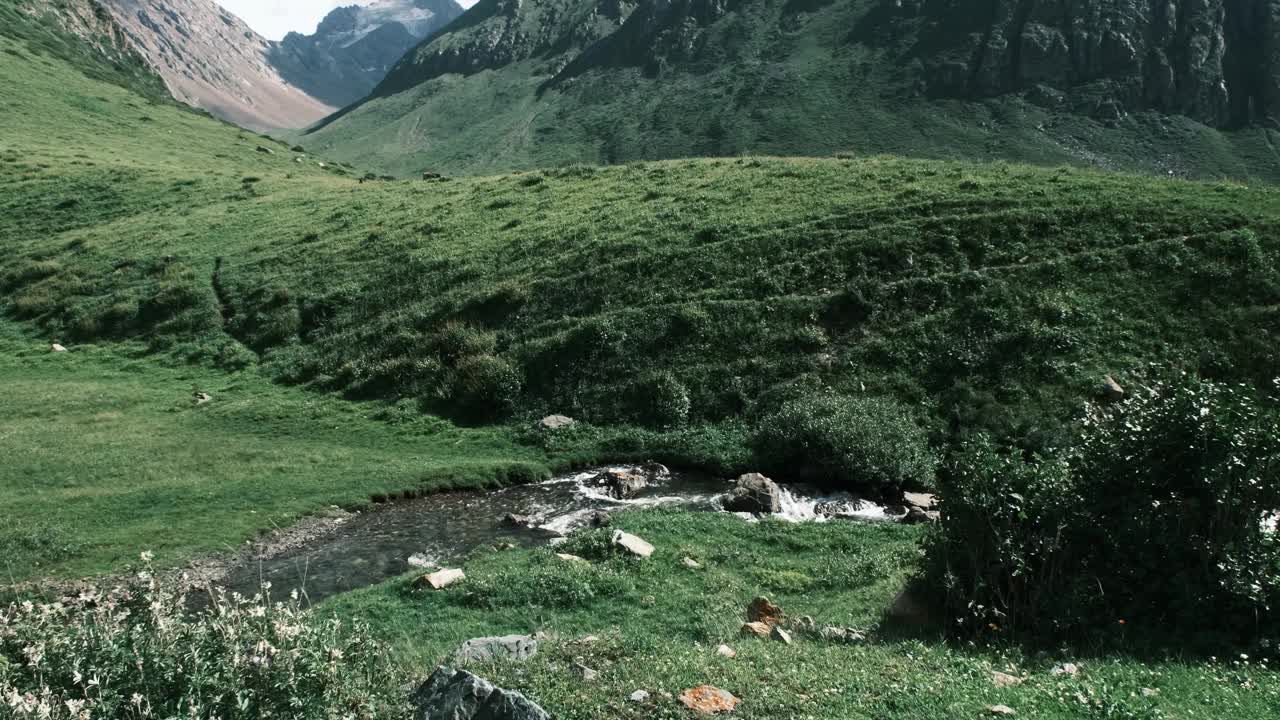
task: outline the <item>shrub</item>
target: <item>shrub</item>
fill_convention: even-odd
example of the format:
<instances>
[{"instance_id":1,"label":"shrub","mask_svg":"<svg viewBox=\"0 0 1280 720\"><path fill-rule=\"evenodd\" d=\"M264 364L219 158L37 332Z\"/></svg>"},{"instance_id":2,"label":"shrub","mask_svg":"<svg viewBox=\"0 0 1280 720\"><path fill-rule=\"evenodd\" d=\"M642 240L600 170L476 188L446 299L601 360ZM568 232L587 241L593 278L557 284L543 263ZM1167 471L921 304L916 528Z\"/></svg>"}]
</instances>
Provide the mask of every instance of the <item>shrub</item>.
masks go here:
<instances>
[{"instance_id":1,"label":"shrub","mask_svg":"<svg viewBox=\"0 0 1280 720\"><path fill-rule=\"evenodd\" d=\"M780 410L762 419L752 439L752 450L761 469L787 479L805 480L867 492L891 494L906 488L931 485L938 461L929 445L927 436L909 409L890 399L828 395L810 395L784 403Z\"/></svg>"},{"instance_id":2,"label":"shrub","mask_svg":"<svg viewBox=\"0 0 1280 720\"><path fill-rule=\"evenodd\" d=\"M634 385L632 389L634 404L638 411L642 422L657 427L669 427L683 425L688 419L692 404L688 388L673 374L667 371L658 371L649 375Z\"/></svg>"},{"instance_id":3,"label":"shrub","mask_svg":"<svg viewBox=\"0 0 1280 720\"><path fill-rule=\"evenodd\" d=\"M517 369L505 359L490 355L478 355L462 358L453 370L450 388L450 398L453 404L453 409L466 418L479 421L501 419L511 413L521 392L521 378Z\"/></svg>"},{"instance_id":4,"label":"shrub","mask_svg":"<svg viewBox=\"0 0 1280 720\"><path fill-rule=\"evenodd\" d=\"M1249 633L1277 629L1276 604L1280 599L1280 546L1264 521L1280 504L1280 426L1273 404L1258 398L1251 389L1192 379L1154 386L1120 405L1091 409L1074 447L1053 459L1027 458L1001 451L983 437L969 444L943 473L944 516L940 532L929 545L931 577L945 590L949 613L975 628L998 626L1050 636L1124 623L1161 631Z\"/></svg>"},{"instance_id":5,"label":"shrub","mask_svg":"<svg viewBox=\"0 0 1280 720\"><path fill-rule=\"evenodd\" d=\"M168 717L265 717L370 718L396 715L396 688L384 650L368 637L364 628L301 609L298 601L271 605L260 597L250 600L213 592L209 609L193 614L186 605L191 587L185 580L164 584L146 572L124 587L84 590L78 596L49 604L19 603L0 611L0 714L17 719L77 720L81 718Z\"/></svg>"},{"instance_id":6,"label":"shrub","mask_svg":"<svg viewBox=\"0 0 1280 720\"><path fill-rule=\"evenodd\" d=\"M446 363L455 364L465 358L480 355L490 355L496 352L497 346L496 334L458 322L448 322L435 338L442 358Z\"/></svg>"}]
</instances>

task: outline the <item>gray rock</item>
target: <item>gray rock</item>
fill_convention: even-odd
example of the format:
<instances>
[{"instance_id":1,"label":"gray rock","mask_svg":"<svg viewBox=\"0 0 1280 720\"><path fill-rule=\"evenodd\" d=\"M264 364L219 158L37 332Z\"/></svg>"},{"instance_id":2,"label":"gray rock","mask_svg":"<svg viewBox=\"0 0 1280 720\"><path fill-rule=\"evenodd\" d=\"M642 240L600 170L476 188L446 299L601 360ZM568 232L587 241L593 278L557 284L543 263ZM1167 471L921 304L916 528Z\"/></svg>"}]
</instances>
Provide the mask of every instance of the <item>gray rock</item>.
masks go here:
<instances>
[{"instance_id":1,"label":"gray rock","mask_svg":"<svg viewBox=\"0 0 1280 720\"><path fill-rule=\"evenodd\" d=\"M937 499L935 495L927 493L918 493L908 492L903 495L905 503L908 507L916 507L925 511L930 511L936 509L937 505Z\"/></svg>"},{"instance_id":2,"label":"gray rock","mask_svg":"<svg viewBox=\"0 0 1280 720\"><path fill-rule=\"evenodd\" d=\"M670 470L664 465L653 461L649 461L642 465L640 469L642 473L648 477L650 481L665 477L670 475Z\"/></svg>"},{"instance_id":3,"label":"gray rock","mask_svg":"<svg viewBox=\"0 0 1280 720\"><path fill-rule=\"evenodd\" d=\"M647 558L651 556L655 550L654 546L642 539L634 535L619 530L614 532L612 539L613 544L640 558Z\"/></svg>"},{"instance_id":4,"label":"gray rock","mask_svg":"<svg viewBox=\"0 0 1280 720\"><path fill-rule=\"evenodd\" d=\"M734 488L723 502L723 506L726 511L766 514L781 512L781 491L774 481L758 473L751 473L741 476L736 480Z\"/></svg>"},{"instance_id":5,"label":"gray rock","mask_svg":"<svg viewBox=\"0 0 1280 720\"><path fill-rule=\"evenodd\" d=\"M629 698L632 702L640 704L648 702L651 694L644 690L637 690L631 694Z\"/></svg>"},{"instance_id":6,"label":"gray rock","mask_svg":"<svg viewBox=\"0 0 1280 720\"><path fill-rule=\"evenodd\" d=\"M891 619L909 625L924 625L929 623L931 619L928 604L909 589L904 589L899 593L886 611L886 615Z\"/></svg>"},{"instance_id":7,"label":"gray rock","mask_svg":"<svg viewBox=\"0 0 1280 720\"><path fill-rule=\"evenodd\" d=\"M529 517L512 513L508 513L502 517L501 524L506 527L521 528L527 528L533 525L533 520Z\"/></svg>"},{"instance_id":8,"label":"gray rock","mask_svg":"<svg viewBox=\"0 0 1280 720\"><path fill-rule=\"evenodd\" d=\"M648 480L643 476L638 474L618 471L608 471L598 475L592 479L592 484L598 487L605 488L610 496L616 499L630 499L635 497L648 486Z\"/></svg>"},{"instance_id":9,"label":"gray rock","mask_svg":"<svg viewBox=\"0 0 1280 720\"><path fill-rule=\"evenodd\" d=\"M588 683L596 681L599 677L599 673L593 669L580 662L575 662L573 666L574 673L583 681Z\"/></svg>"},{"instance_id":10,"label":"gray rock","mask_svg":"<svg viewBox=\"0 0 1280 720\"><path fill-rule=\"evenodd\" d=\"M549 714L521 693L498 688L488 681L468 672L441 667L436 670L412 696L415 720L549 720Z\"/></svg>"},{"instance_id":11,"label":"gray rock","mask_svg":"<svg viewBox=\"0 0 1280 720\"><path fill-rule=\"evenodd\" d=\"M212 396L205 392L200 392L198 391L193 393L192 401L194 405L198 406L206 404L212 401Z\"/></svg>"},{"instance_id":12,"label":"gray rock","mask_svg":"<svg viewBox=\"0 0 1280 720\"><path fill-rule=\"evenodd\" d=\"M267 154L274 154L274 151L270 149L263 146L259 146L255 149L260 153Z\"/></svg>"},{"instance_id":13,"label":"gray rock","mask_svg":"<svg viewBox=\"0 0 1280 720\"><path fill-rule=\"evenodd\" d=\"M567 416L557 414L544 417L539 423L540 427L547 430L556 430L572 426L577 422L575 420ZM440 176L428 173L434 178L427 178L424 174L424 179L436 179Z\"/></svg>"},{"instance_id":14,"label":"gray rock","mask_svg":"<svg viewBox=\"0 0 1280 720\"><path fill-rule=\"evenodd\" d=\"M51 351L55 353L63 353L68 351L67 348L62 345L54 342L51 346Z\"/></svg>"},{"instance_id":15,"label":"gray rock","mask_svg":"<svg viewBox=\"0 0 1280 720\"><path fill-rule=\"evenodd\" d=\"M455 654L456 662L463 663L489 662L497 660L523 661L532 657L538 652L538 642L534 637L519 635L508 636L477 638L466 641Z\"/></svg>"},{"instance_id":16,"label":"gray rock","mask_svg":"<svg viewBox=\"0 0 1280 720\"><path fill-rule=\"evenodd\" d=\"M1102 390L1102 394L1105 399L1111 402L1117 402L1123 400L1126 395L1126 391L1113 377L1108 375L1103 381Z\"/></svg>"},{"instance_id":17,"label":"gray rock","mask_svg":"<svg viewBox=\"0 0 1280 720\"><path fill-rule=\"evenodd\" d=\"M913 506L908 508L907 513L899 521L905 524L925 524L932 521L929 513L918 507Z\"/></svg>"}]
</instances>

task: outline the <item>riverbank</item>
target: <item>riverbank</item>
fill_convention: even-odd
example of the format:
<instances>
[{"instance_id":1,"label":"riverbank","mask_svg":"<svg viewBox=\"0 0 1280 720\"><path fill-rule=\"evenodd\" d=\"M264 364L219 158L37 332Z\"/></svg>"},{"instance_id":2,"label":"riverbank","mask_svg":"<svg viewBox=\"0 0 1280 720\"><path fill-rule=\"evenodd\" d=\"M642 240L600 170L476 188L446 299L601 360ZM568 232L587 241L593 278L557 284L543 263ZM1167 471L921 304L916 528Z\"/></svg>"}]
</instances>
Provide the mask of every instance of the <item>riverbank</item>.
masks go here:
<instances>
[{"instance_id":1,"label":"riverbank","mask_svg":"<svg viewBox=\"0 0 1280 720\"><path fill-rule=\"evenodd\" d=\"M948 644L933 627L911 628L883 622L882 613L918 566L923 528L881 523L798 524L775 521L748 524L728 514L649 510L614 515L613 526L644 538L657 548L651 559L640 560L607 551L606 532L592 533L555 548L482 549L459 563L467 578L441 591L419 589L416 573L324 603L319 612L366 621L392 649L405 681L422 678L470 638L511 634L540 635L539 653L527 661L486 664L471 669L503 687L519 689L557 717L565 720L692 718L676 699L684 689L706 684L727 690L742 700L734 718L979 718L1001 704L1028 718L1180 718L1233 716L1250 720L1274 717L1280 694L1280 677L1257 657L1221 656L1216 659L1136 658L1094 642L1087 647L1012 649L993 633L990 646ZM792 618L811 616L817 626L849 627L866 633L863 641L846 644L795 629L790 644L741 636L748 603L758 595L768 596ZM578 554L588 562L565 560L556 554ZM642 689L649 698L637 703L630 696ZM733 658L719 653L721 644L733 649Z\"/></svg>"}]
</instances>

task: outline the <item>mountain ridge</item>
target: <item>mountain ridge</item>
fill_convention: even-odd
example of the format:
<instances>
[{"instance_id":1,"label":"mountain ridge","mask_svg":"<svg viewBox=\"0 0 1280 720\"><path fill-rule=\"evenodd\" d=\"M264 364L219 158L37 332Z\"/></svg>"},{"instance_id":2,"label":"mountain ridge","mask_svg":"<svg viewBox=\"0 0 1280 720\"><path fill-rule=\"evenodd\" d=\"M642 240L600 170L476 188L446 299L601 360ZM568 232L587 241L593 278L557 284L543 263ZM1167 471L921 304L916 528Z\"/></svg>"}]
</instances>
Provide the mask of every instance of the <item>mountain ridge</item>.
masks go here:
<instances>
[{"instance_id":1,"label":"mountain ridge","mask_svg":"<svg viewBox=\"0 0 1280 720\"><path fill-rule=\"evenodd\" d=\"M1242 56L1272 57L1280 38L1272 21L1244 23L1243 17L1274 16L1277 6L1255 0L1180 0L1159 11L1151 0L987 0L976 5L940 0L805 0L485 0L403 57L370 96L320 124L306 138L336 156L404 174L429 169L474 173L578 162L611 162L697 155L875 153L1072 163L1182 175L1280 178L1268 130L1276 126L1271 87L1280 83L1280 61L1263 63L1249 82L1241 81ZM480 131L449 119L459 114L482 118ZM1160 17L1174 17L1174 25L1156 27Z\"/></svg>"}]
</instances>

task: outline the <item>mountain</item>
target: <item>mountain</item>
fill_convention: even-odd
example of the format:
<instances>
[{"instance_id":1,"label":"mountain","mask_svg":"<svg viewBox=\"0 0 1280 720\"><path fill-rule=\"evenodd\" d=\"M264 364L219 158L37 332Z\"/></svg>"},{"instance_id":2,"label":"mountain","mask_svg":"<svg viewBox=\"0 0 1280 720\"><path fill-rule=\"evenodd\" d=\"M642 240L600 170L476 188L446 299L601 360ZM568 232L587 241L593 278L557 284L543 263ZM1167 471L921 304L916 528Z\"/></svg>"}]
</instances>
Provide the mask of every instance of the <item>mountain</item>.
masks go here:
<instances>
[{"instance_id":1,"label":"mountain","mask_svg":"<svg viewBox=\"0 0 1280 720\"><path fill-rule=\"evenodd\" d=\"M53 19L85 43L102 45L102 37L115 37L119 47L143 59L162 79L172 97L241 126L258 131L305 127L368 93L400 56L437 28L463 12L453 0L382 0L368 7L350 6L336 9L325 18L314 36L307 37L294 33L278 44L261 37L244 22L211 0L23 0L25 11ZM111 20L113 31L105 33L103 23Z\"/></svg>"},{"instance_id":2,"label":"mountain","mask_svg":"<svg viewBox=\"0 0 1280 720\"><path fill-rule=\"evenodd\" d=\"M270 62L292 83L331 105L344 106L365 97L405 53L431 34L462 14L463 10L454 0L379 0L371 5L339 7L326 16L312 36L292 32L269 50Z\"/></svg>"},{"instance_id":3,"label":"mountain","mask_svg":"<svg viewBox=\"0 0 1280 720\"><path fill-rule=\"evenodd\" d=\"M245 23L210 0L96 0L118 22L133 49L162 77L174 98L239 125L259 131L307 125L331 113L335 109L286 81L266 60L271 44L249 28Z\"/></svg>"},{"instance_id":4,"label":"mountain","mask_svg":"<svg viewBox=\"0 0 1280 720\"><path fill-rule=\"evenodd\" d=\"M694 155L880 153L1082 164L1190 176L1280 177L1280 160L1272 146L1280 107L1280 4L1263 0L644 0L482 0L456 22L406 55L368 99L327 120L307 136L308 143L342 158L405 174L431 169L472 173L577 162L613 162Z\"/></svg>"}]
</instances>

